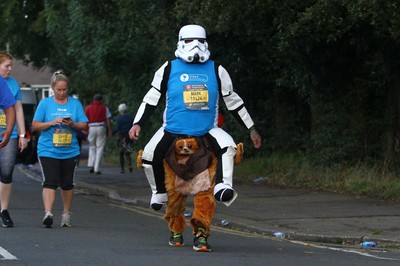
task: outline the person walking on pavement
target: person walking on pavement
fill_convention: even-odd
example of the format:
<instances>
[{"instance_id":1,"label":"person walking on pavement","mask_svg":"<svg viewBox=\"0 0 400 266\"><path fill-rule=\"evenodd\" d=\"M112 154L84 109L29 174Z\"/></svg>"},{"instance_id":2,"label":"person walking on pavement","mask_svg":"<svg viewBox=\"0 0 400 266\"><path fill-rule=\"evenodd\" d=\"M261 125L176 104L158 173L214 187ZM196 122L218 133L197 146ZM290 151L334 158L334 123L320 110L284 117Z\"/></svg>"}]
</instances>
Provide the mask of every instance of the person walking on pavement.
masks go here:
<instances>
[{"instance_id":1,"label":"person walking on pavement","mask_svg":"<svg viewBox=\"0 0 400 266\"><path fill-rule=\"evenodd\" d=\"M106 105L102 103L104 97L100 94L96 94L92 103L85 108L85 113L89 120L89 126L88 135L87 139L89 144L88 163L88 167L90 167L89 172L97 175L101 174L100 168L106 143L106 138L112 136L111 124L110 121L111 113Z\"/></svg>"},{"instance_id":2,"label":"person walking on pavement","mask_svg":"<svg viewBox=\"0 0 400 266\"><path fill-rule=\"evenodd\" d=\"M18 152L18 150L22 152L27 146L27 140L25 134L25 122L22 104L22 97L18 83L14 78L10 77L12 70L12 57L8 54L4 52L0 52L0 76L4 78L16 101L15 107L16 121L17 122L14 126L8 145L0 150L0 167L1 171L0 194L1 211L0 215L2 219L2 227L13 227L13 222L8 211L8 208L12 191L12 178L16 159ZM5 119L0 119L0 132L4 131L6 126ZM0 115L4 117L4 111L0 108Z\"/></svg>"},{"instance_id":3,"label":"person walking on pavement","mask_svg":"<svg viewBox=\"0 0 400 266\"><path fill-rule=\"evenodd\" d=\"M11 92L4 78L0 76L0 107L4 113L0 115L0 123L6 125L4 131L0 132L0 136L3 140L0 140L0 148L4 148L8 143L10 139L11 135L16 119L16 115L14 106L16 102L15 98Z\"/></svg>"},{"instance_id":4,"label":"person walking on pavement","mask_svg":"<svg viewBox=\"0 0 400 266\"><path fill-rule=\"evenodd\" d=\"M68 95L69 78L60 70L54 73L51 79L51 87L55 95L41 100L34 115L32 126L34 130L41 131L38 144L38 159L42 170L43 184L42 182L43 189L42 193L45 215L43 219L44 226L48 228L52 227L53 221L52 209L55 201L57 188L61 187L61 195L63 202L63 210L61 222L62 227L71 227L71 210L75 184L74 181L75 173L80 153L80 149L76 135L78 130L86 130L88 120L84 112L83 106L79 100Z\"/></svg>"},{"instance_id":5,"label":"person walking on pavement","mask_svg":"<svg viewBox=\"0 0 400 266\"><path fill-rule=\"evenodd\" d=\"M206 33L204 28L198 25L186 25L180 29L178 40L175 60L165 62L155 74L150 88L138 110L132 127L129 134L132 139L137 140L144 124L157 107L162 97L166 97L166 107L164 111L164 123L145 147L142 155L143 167L153 193L150 204L154 209L159 210L168 199L165 183L163 163L164 155L178 135L205 136L212 146L218 160L216 183L213 191L215 199L229 205L235 200L237 193L233 189L233 177L234 157L236 153L236 144L230 135L217 126L218 116L218 104L220 97L224 101L227 108L250 133L250 137L255 148L259 148L261 144L261 137L254 127L254 123L244 104L243 100L233 90L232 82L228 73L222 66L209 59L210 53L206 39ZM209 229L205 224L197 221L190 224L196 224L194 231L196 236L193 248L197 250L210 250L207 240ZM174 237L170 243L182 243L182 232L173 232ZM215 210L202 210L212 214Z\"/></svg>"},{"instance_id":6,"label":"person walking on pavement","mask_svg":"<svg viewBox=\"0 0 400 266\"><path fill-rule=\"evenodd\" d=\"M116 130L117 138L118 144L117 142L119 153L119 160L122 174L125 173L124 164L125 166L125 157L128 164L129 173L133 171L132 160L131 155L133 151L133 142L129 136L129 131L133 122L134 117L127 113L127 106L125 103L121 103L118 107L119 116L116 121Z\"/></svg>"}]
</instances>

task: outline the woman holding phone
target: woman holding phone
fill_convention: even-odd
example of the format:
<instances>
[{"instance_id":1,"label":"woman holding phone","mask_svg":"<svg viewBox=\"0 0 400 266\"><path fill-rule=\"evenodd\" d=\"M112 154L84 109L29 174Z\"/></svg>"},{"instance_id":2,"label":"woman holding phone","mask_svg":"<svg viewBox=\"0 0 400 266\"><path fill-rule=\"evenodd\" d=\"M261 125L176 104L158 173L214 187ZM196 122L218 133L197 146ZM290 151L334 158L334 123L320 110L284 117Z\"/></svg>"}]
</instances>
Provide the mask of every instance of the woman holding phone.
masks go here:
<instances>
[{"instance_id":1,"label":"woman holding phone","mask_svg":"<svg viewBox=\"0 0 400 266\"><path fill-rule=\"evenodd\" d=\"M54 73L51 79L51 87L54 92L54 96L43 99L39 104L34 116L32 126L34 130L41 131L38 144L38 158L42 170L43 184L43 192L42 192L45 214L43 220L43 225L47 228L51 228L53 223L53 216L52 211L56 196L56 191L59 186L61 189L61 195L63 202L63 211L61 221L61 227L71 227L71 208L73 196L74 182L75 171L80 153L77 135L77 130L87 130L87 124L88 120L84 112L83 106L79 100L68 95L69 78L60 70Z\"/></svg>"}]
</instances>

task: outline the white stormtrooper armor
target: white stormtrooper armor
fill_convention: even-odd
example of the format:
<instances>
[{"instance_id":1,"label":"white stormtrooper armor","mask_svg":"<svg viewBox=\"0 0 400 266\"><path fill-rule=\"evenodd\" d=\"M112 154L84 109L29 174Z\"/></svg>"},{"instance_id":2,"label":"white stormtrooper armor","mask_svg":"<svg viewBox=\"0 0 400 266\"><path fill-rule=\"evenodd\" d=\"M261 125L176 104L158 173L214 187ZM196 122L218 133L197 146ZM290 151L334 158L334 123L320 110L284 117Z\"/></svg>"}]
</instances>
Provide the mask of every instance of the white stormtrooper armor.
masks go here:
<instances>
[{"instance_id":1,"label":"white stormtrooper armor","mask_svg":"<svg viewBox=\"0 0 400 266\"><path fill-rule=\"evenodd\" d=\"M177 45L177 49L175 52L175 56L180 58L188 63L203 63L207 61L210 56L210 52L208 49L208 44L206 40L206 33L204 28L198 25L187 25L182 27L179 33L178 41Z\"/></svg>"},{"instance_id":2,"label":"white stormtrooper armor","mask_svg":"<svg viewBox=\"0 0 400 266\"><path fill-rule=\"evenodd\" d=\"M159 104L162 98L166 98L171 71L178 71L172 69L172 62L182 60L189 64L199 64L207 62L214 64L215 70L215 76L218 86L219 93L227 108L245 128L249 129L253 127L254 123L241 98L233 89L232 81L227 71L220 65L214 63L213 60L209 60L210 54L206 40L206 33L203 27L196 25L188 25L181 28L178 39L177 48L174 55L180 60L167 61L156 71L150 89L144 98L135 116L134 123L142 126L149 118ZM214 198L228 206L236 199L237 193L233 188L233 176L234 158L236 151L236 145L232 137L221 128L217 127L215 119L215 127L209 130L208 133L215 140L222 152L219 159L222 165L222 174L214 188ZM163 180L159 170L162 165L157 165L160 161L159 154L155 152L157 148L167 143L169 138L164 129L165 121L163 125L145 146L142 156L144 170L152 191L152 196L150 204L154 210L159 210L168 199L166 191L157 187L157 181ZM197 67L201 70L202 66L206 67L207 63L200 66L188 65L187 68Z\"/></svg>"}]
</instances>

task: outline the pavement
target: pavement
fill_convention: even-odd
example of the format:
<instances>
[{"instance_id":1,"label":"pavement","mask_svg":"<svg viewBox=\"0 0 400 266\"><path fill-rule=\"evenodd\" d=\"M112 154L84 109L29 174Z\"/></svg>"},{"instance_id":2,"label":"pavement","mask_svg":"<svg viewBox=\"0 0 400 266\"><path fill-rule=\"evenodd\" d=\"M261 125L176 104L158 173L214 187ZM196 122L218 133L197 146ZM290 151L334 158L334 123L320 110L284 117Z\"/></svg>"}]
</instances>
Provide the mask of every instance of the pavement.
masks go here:
<instances>
[{"instance_id":1,"label":"pavement","mask_svg":"<svg viewBox=\"0 0 400 266\"><path fill-rule=\"evenodd\" d=\"M286 239L344 245L359 245L367 241L373 241L378 243L378 247L400 247L400 205L383 200L329 193L270 187L264 179L256 179L252 182L242 182L234 178L234 188L239 194L238 198L228 207L218 202L213 221L213 226L219 226L236 230L269 236L273 237L274 233L280 232L284 234ZM151 191L143 171L134 167L134 171L131 173L125 169L126 173L121 175L119 167L106 164L101 168L101 175L90 174L84 158L81 162L76 172L76 189L103 196L123 204L138 206L152 213L158 213L161 217L166 209L155 211L149 207ZM189 216L192 210L193 198L189 196L185 216ZM33 170L37 174L41 174L37 165L23 166L24 170Z\"/></svg>"}]
</instances>

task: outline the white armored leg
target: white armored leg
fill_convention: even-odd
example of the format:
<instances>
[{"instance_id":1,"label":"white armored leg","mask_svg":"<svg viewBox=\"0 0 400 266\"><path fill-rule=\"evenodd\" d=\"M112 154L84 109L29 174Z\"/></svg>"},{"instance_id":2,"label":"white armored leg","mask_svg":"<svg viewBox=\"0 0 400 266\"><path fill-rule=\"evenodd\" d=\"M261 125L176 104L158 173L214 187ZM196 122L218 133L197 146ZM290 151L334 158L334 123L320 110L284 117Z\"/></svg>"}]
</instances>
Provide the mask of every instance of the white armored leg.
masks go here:
<instances>
[{"instance_id":1,"label":"white armored leg","mask_svg":"<svg viewBox=\"0 0 400 266\"><path fill-rule=\"evenodd\" d=\"M214 196L217 200L222 202L228 206L237 198L238 194L233 188L233 179L234 161L234 157L236 153L236 145L234 141L230 135L220 128L214 128L208 132L217 140L217 141L221 149L227 148L221 159L222 161L222 183L218 183L214 188Z\"/></svg>"},{"instance_id":2,"label":"white armored leg","mask_svg":"<svg viewBox=\"0 0 400 266\"><path fill-rule=\"evenodd\" d=\"M148 181L152 191L152 195L150 203L153 209L160 210L162 206L168 199L167 193L158 193L157 195L157 190L154 172L152 164L143 163L144 172ZM145 147L142 155L142 159L149 162L153 162L154 152L155 148L162 138L164 134L164 129L162 126L154 135Z\"/></svg>"}]
</instances>

